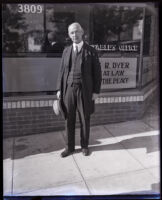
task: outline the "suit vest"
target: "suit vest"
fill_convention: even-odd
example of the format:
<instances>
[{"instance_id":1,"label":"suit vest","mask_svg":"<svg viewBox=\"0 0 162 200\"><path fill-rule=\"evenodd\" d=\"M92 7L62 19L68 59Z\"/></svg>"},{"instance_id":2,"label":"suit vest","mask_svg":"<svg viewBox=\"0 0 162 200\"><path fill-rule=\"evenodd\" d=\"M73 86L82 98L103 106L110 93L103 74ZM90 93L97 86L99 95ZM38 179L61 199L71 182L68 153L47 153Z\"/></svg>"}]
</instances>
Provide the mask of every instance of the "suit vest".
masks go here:
<instances>
[{"instance_id":1,"label":"suit vest","mask_svg":"<svg viewBox=\"0 0 162 200\"><path fill-rule=\"evenodd\" d=\"M72 49L71 53L69 67L70 65L70 70L67 83L70 84L74 83L77 84L81 83L81 63L83 48L76 54Z\"/></svg>"}]
</instances>

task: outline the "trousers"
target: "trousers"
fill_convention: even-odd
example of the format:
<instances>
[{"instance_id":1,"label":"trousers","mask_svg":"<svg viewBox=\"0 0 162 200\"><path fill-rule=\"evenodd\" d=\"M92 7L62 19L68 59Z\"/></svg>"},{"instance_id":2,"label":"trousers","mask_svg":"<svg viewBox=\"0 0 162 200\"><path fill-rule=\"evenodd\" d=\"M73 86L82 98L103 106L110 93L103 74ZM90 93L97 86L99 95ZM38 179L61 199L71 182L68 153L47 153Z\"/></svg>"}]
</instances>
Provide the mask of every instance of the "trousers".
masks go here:
<instances>
[{"instance_id":1,"label":"trousers","mask_svg":"<svg viewBox=\"0 0 162 200\"><path fill-rule=\"evenodd\" d=\"M87 148L88 146L89 141L90 125L90 114L89 116L85 116L84 111L84 106L82 96L82 88L80 84L68 84L65 96L65 98L64 102L66 107L67 113L67 117L65 121L66 139L66 149L68 149L70 151L74 151L75 149L75 132L76 116L77 111L78 113L80 124L80 142L81 148Z\"/></svg>"}]
</instances>

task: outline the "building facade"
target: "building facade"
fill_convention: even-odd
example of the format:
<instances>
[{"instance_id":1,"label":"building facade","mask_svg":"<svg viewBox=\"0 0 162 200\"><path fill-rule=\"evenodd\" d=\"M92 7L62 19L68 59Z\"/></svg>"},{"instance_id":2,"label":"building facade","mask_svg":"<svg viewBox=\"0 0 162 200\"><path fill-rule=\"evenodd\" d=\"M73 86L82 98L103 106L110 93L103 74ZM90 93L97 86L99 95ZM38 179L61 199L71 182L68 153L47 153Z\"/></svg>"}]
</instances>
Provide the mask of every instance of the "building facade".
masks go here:
<instances>
[{"instance_id":1,"label":"building facade","mask_svg":"<svg viewBox=\"0 0 162 200\"><path fill-rule=\"evenodd\" d=\"M66 4L36 4L3 4L2 11L2 41L3 57L2 61L3 73L3 132L4 137L42 133L64 129L64 121L62 117L55 116L52 108L53 100L56 99L56 83L62 52L65 46L71 43L69 39L67 29L69 24L76 21L80 23L85 31L84 40L96 49L98 52L102 70L102 79L101 92L99 97L96 101L96 111L92 116L91 125L107 124L141 118L154 99L155 94L158 90L159 79L158 54L158 7L150 3L116 3ZM52 33L52 39L48 36Z\"/></svg>"}]
</instances>

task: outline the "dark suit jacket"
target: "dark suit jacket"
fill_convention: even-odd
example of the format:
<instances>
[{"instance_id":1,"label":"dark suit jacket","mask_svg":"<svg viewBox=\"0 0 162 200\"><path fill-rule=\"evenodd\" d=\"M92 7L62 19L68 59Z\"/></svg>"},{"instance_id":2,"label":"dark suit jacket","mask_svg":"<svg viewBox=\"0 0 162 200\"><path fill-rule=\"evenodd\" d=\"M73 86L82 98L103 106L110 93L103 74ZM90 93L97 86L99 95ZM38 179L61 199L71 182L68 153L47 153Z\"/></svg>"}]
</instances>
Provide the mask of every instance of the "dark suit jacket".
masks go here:
<instances>
[{"instance_id":1,"label":"dark suit jacket","mask_svg":"<svg viewBox=\"0 0 162 200\"><path fill-rule=\"evenodd\" d=\"M89 115L93 113L94 111L94 102L92 99L92 94L95 93L99 93L100 91L102 77L101 76L101 68L97 52L94 48L85 43L84 43L82 48L83 48L82 60L81 63L82 83L83 95L83 99L84 109L85 115ZM57 85L57 90L61 90L61 103L64 114L65 119L66 117L66 109L64 103L64 99L66 91L67 85L67 80L70 66L69 65L72 48L72 44L71 46L69 46L64 49L61 61L61 64L58 76Z\"/></svg>"}]
</instances>

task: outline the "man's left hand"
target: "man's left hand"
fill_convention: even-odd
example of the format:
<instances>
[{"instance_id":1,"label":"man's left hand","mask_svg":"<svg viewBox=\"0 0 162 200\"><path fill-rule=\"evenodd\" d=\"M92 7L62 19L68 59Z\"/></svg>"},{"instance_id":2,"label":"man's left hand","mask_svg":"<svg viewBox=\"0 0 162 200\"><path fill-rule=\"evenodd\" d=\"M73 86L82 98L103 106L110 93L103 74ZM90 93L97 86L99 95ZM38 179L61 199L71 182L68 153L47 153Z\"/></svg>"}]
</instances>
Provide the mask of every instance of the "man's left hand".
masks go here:
<instances>
[{"instance_id":1,"label":"man's left hand","mask_svg":"<svg viewBox=\"0 0 162 200\"><path fill-rule=\"evenodd\" d=\"M99 94L93 93L92 98L92 100L96 100L99 96Z\"/></svg>"}]
</instances>

